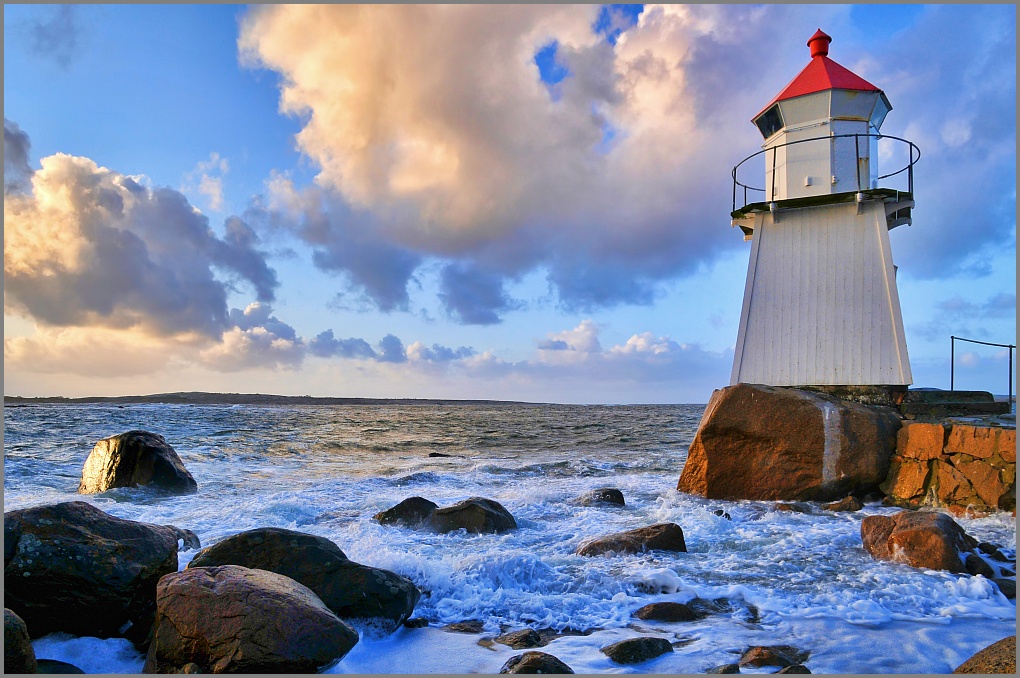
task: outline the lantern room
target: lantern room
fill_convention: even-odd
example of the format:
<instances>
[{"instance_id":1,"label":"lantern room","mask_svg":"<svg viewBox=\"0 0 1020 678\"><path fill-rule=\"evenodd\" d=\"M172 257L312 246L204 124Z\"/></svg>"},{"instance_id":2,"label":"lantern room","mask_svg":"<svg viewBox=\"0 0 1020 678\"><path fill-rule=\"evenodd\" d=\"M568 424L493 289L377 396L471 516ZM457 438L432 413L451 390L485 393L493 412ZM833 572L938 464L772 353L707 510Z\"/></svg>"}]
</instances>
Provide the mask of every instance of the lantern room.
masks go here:
<instances>
[{"instance_id":1,"label":"lantern room","mask_svg":"<svg viewBox=\"0 0 1020 678\"><path fill-rule=\"evenodd\" d=\"M891 105L881 90L828 57L830 37L819 29L808 41L812 61L752 119L765 141L763 148L774 150L766 155L766 201L772 201L877 188L877 135Z\"/></svg>"}]
</instances>

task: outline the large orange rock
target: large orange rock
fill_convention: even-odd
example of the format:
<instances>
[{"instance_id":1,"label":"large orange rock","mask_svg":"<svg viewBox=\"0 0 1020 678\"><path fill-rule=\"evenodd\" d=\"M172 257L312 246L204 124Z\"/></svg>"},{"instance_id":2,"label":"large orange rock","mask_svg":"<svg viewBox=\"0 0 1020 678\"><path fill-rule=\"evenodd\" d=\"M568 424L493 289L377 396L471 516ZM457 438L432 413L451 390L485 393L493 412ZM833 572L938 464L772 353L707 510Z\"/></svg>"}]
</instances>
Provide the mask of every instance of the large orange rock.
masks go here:
<instances>
[{"instance_id":1,"label":"large orange rock","mask_svg":"<svg viewBox=\"0 0 1020 678\"><path fill-rule=\"evenodd\" d=\"M926 460L938 458L942 453L945 443L946 434L945 427L938 423L904 422L897 435L897 442L896 451L899 456L920 460Z\"/></svg>"},{"instance_id":2,"label":"large orange rock","mask_svg":"<svg viewBox=\"0 0 1020 678\"><path fill-rule=\"evenodd\" d=\"M1003 674L1016 675L1016 635L1001 639L978 652L955 670L953 674Z\"/></svg>"},{"instance_id":3,"label":"large orange rock","mask_svg":"<svg viewBox=\"0 0 1020 678\"><path fill-rule=\"evenodd\" d=\"M739 384L715 391L706 409L678 484L678 490L715 499L796 500L836 500L857 489L876 486L885 480L901 420L892 408L862 405L807 391L750 384Z\"/></svg>"},{"instance_id":4,"label":"large orange rock","mask_svg":"<svg viewBox=\"0 0 1020 678\"><path fill-rule=\"evenodd\" d=\"M889 473L884 483L880 484L880 489L889 497L894 498L890 503L907 506L916 506L921 504L925 498L930 471L928 462L911 459L905 459L895 455L891 462Z\"/></svg>"},{"instance_id":5,"label":"large orange rock","mask_svg":"<svg viewBox=\"0 0 1020 678\"><path fill-rule=\"evenodd\" d=\"M904 511L891 516L877 515L867 516L862 520L861 534L864 547L875 559L901 562L914 567L937 570L945 570L956 573L967 573L959 553L970 551L977 546L977 541L971 537L949 516L943 513L931 511Z\"/></svg>"},{"instance_id":6,"label":"large orange rock","mask_svg":"<svg viewBox=\"0 0 1020 678\"><path fill-rule=\"evenodd\" d=\"M1015 450L1016 446L1015 429L1007 429L996 427L954 424L949 434L945 447L946 451L953 454L962 453L978 458L989 458L997 455L1006 461L1015 461Z\"/></svg>"}]
</instances>

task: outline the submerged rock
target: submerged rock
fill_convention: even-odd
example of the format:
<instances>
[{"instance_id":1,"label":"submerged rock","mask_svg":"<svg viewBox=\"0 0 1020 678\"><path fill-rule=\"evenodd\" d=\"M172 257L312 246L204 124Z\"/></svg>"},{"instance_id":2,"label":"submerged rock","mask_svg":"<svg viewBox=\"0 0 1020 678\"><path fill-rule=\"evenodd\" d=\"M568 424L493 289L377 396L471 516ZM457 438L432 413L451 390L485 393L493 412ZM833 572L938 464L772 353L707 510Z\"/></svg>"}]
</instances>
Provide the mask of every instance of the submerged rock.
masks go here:
<instances>
[{"instance_id":1,"label":"submerged rock","mask_svg":"<svg viewBox=\"0 0 1020 678\"><path fill-rule=\"evenodd\" d=\"M498 673L503 674L572 674L575 672L570 667L554 656L543 652L531 651L510 658L502 667Z\"/></svg>"},{"instance_id":2,"label":"submerged rock","mask_svg":"<svg viewBox=\"0 0 1020 678\"><path fill-rule=\"evenodd\" d=\"M960 554L970 551L977 546L977 542L971 537L949 516L943 513L931 511L903 511L892 516L877 515L867 516L861 522L861 536L864 547L875 559L901 562L914 567L962 573L967 571Z\"/></svg>"},{"instance_id":3,"label":"submerged rock","mask_svg":"<svg viewBox=\"0 0 1020 678\"><path fill-rule=\"evenodd\" d=\"M349 560L338 546L326 538L280 528L258 528L231 536L199 552L189 564L188 568L235 565L268 571L289 577L312 590L332 612L342 619L362 619L373 620L387 631L393 631L411 615L421 593L411 581L390 571L363 565Z\"/></svg>"},{"instance_id":4,"label":"submerged rock","mask_svg":"<svg viewBox=\"0 0 1020 678\"><path fill-rule=\"evenodd\" d=\"M476 634L484 632L484 623L480 620L464 620L466 621L456 622L444 625L441 630L454 633Z\"/></svg>"},{"instance_id":5,"label":"submerged rock","mask_svg":"<svg viewBox=\"0 0 1020 678\"><path fill-rule=\"evenodd\" d=\"M628 639L600 648L600 651L616 663L625 664L632 664L647 661L673 651L671 643L664 638L656 637L639 637Z\"/></svg>"},{"instance_id":6,"label":"submerged rock","mask_svg":"<svg viewBox=\"0 0 1020 678\"><path fill-rule=\"evenodd\" d=\"M1003 674L1016 675L1016 636L1014 635L1002 639L982 649L958 667L953 674Z\"/></svg>"},{"instance_id":7,"label":"submerged rock","mask_svg":"<svg viewBox=\"0 0 1020 678\"><path fill-rule=\"evenodd\" d=\"M471 533L498 533L518 528L515 519L503 506L496 501L480 497L472 497L450 506L436 509L430 514L423 524L426 528L442 533L463 529Z\"/></svg>"},{"instance_id":8,"label":"submerged rock","mask_svg":"<svg viewBox=\"0 0 1020 678\"><path fill-rule=\"evenodd\" d=\"M82 494L93 494L119 487L155 486L169 491L181 493L192 493L197 491L197 483L174 450L162 436L145 431L133 430L98 441L83 465L78 492Z\"/></svg>"},{"instance_id":9,"label":"submerged rock","mask_svg":"<svg viewBox=\"0 0 1020 678\"><path fill-rule=\"evenodd\" d=\"M162 577L157 588L157 611L152 640L143 670L147 673L175 673L190 663L196 664L203 673L308 673L320 671L345 656L358 641L358 634L329 610L311 590L288 577L262 570L230 565L217 567L196 567Z\"/></svg>"},{"instance_id":10,"label":"submerged rock","mask_svg":"<svg viewBox=\"0 0 1020 678\"><path fill-rule=\"evenodd\" d=\"M613 534L602 537L583 545L575 552L579 555L586 556L602 555L610 552L635 554L651 550L661 550L679 552L686 552L683 532L680 526L674 523L661 523L650 526Z\"/></svg>"},{"instance_id":11,"label":"submerged rock","mask_svg":"<svg viewBox=\"0 0 1020 678\"><path fill-rule=\"evenodd\" d=\"M795 389L749 384L737 384L714 392L703 416L678 483L677 490L714 499L791 500L833 501L855 490L876 486L885 480L901 420L892 408L861 405L818 393Z\"/></svg>"},{"instance_id":12,"label":"submerged rock","mask_svg":"<svg viewBox=\"0 0 1020 678\"><path fill-rule=\"evenodd\" d=\"M619 489L606 487L592 490L582 495L573 501L578 505L587 506L608 505L625 506L625 500L623 494Z\"/></svg>"},{"instance_id":13,"label":"submerged rock","mask_svg":"<svg viewBox=\"0 0 1020 678\"><path fill-rule=\"evenodd\" d=\"M416 496L405 499L391 508L376 514L373 519L384 525L404 525L411 528L420 526L439 505L421 497Z\"/></svg>"},{"instance_id":14,"label":"submerged rock","mask_svg":"<svg viewBox=\"0 0 1020 678\"><path fill-rule=\"evenodd\" d=\"M157 582L163 575L178 571L178 528L154 525L116 518L85 502L77 501L13 511L4 514L5 586L5 604L23 619L34 638L57 630L79 636L108 637L122 635L121 628L131 621L134 632L143 637L151 623Z\"/></svg>"},{"instance_id":15,"label":"submerged rock","mask_svg":"<svg viewBox=\"0 0 1020 678\"><path fill-rule=\"evenodd\" d=\"M37 673L37 661L25 622L10 609L4 608L4 674Z\"/></svg>"}]
</instances>

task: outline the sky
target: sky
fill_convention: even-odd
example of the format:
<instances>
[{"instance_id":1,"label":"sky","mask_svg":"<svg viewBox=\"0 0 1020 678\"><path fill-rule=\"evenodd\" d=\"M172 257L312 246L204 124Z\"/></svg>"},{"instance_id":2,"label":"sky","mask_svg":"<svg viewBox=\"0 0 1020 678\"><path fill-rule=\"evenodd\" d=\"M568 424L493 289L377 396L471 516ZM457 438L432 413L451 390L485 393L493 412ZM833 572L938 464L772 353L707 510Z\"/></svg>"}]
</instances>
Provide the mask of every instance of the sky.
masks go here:
<instances>
[{"instance_id":1,"label":"sky","mask_svg":"<svg viewBox=\"0 0 1020 678\"><path fill-rule=\"evenodd\" d=\"M729 381L750 247L730 223L732 166L761 148L762 139L750 119L810 61L806 41L819 27L834 38L828 56L883 89L893 106L881 131L918 144L913 223L890 232L914 387L950 387L950 335L1013 345L1016 331L1016 18L1014 5L326 5L4 5L4 395L120 395L196 391L349 397L488 399L573 403L702 403ZM1008 350L957 343L955 387L1007 392Z\"/></svg>"}]
</instances>

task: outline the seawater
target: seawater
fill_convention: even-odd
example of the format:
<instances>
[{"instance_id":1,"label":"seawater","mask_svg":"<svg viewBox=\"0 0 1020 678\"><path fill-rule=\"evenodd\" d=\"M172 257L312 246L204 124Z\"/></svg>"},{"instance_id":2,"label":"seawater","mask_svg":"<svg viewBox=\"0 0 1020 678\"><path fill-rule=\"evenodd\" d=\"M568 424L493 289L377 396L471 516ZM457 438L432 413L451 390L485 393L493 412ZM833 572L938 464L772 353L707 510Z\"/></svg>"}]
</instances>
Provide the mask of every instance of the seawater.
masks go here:
<instances>
[{"instance_id":1,"label":"seawater","mask_svg":"<svg viewBox=\"0 0 1020 678\"><path fill-rule=\"evenodd\" d=\"M1016 606L985 579L874 561L862 548L859 528L863 516L897 511L876 503L857 513L773 512L771 502L709 500L679 493L674 489L705 406L574 406L495 404L312 406L60 405L4 407L4 510L82 499L118 517L192 529L206 546L240 531L263 526L284 527L330 538L353 560L406 575L424 593L414 615L429 619L429 629L401 629L385 638L361 628L362 639L331 673L495 673L517 651L485 640L502 631L529 627L591 632L559 637L544 648L580 673L697 673L734 661L751 645L786 644L812 652L805 664L815 673L946 673L992 642L1015 633ZM97 440L135 428L163 434L199 483L198 494L171 497L148 489L118 489L87 497L75 494L83 462ZM370 517L410 496L422 496L443 506L475 495L495 499L514 515L520 528L501 535L436 534L380 525ZM78 638L55 633L35 641L37 656L71 662L90 673L139 673L145 660L123 639ZM666 521L682 526L689 552L597 557L574 556L577 546L597 536ZM631 617L635 609L655 601L687 602L695 597L726 600L726 610L692 623L643 622ZM613 664L598 648L638 634L660 636L674 644L675 652L633 667ZM972 536L1016 550L1015 520L1008 514L958 520ZM588 490L609 486L623 490L625 508L581 507L569 502ZM443 624L473 619L485 622L482 635L440 631ZM182 570L195 552L180 553Z\"/></svg>"}]
</instances>

